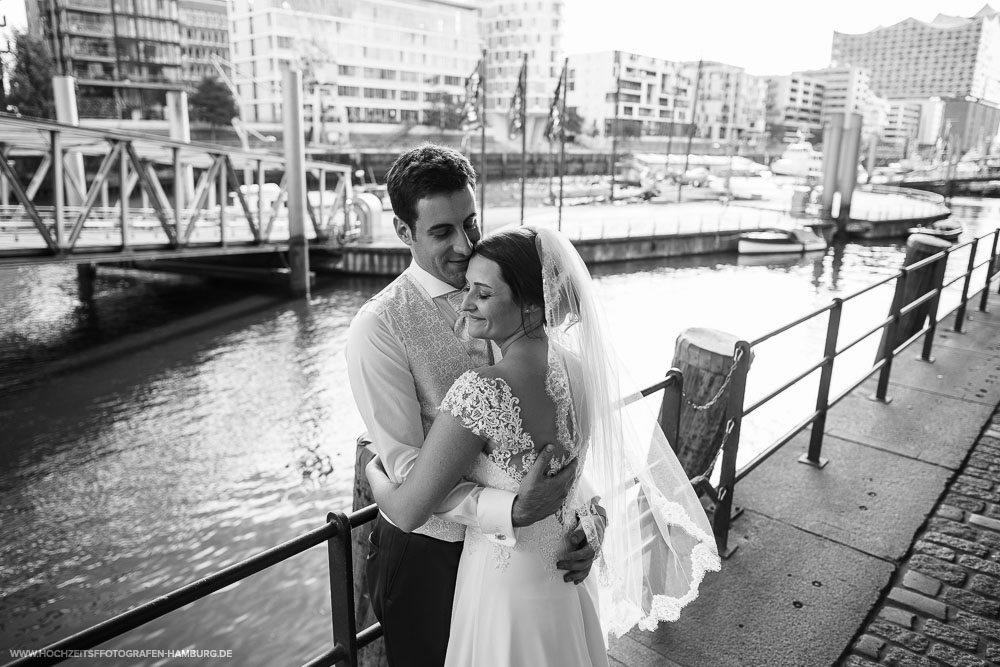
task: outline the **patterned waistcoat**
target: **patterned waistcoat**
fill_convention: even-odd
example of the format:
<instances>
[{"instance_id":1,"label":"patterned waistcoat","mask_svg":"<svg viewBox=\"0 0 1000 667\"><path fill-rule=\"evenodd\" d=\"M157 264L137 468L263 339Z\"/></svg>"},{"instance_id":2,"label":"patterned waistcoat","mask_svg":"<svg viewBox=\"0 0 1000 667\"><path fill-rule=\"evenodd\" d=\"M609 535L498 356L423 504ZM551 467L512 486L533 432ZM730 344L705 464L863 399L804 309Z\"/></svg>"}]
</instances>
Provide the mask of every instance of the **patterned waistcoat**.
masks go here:
<instances>
[{"instance_id":1,"label":"patterned waistcoat","mask_svg":"<svg viewBox=\"0 0 1000 667\"><path fill-rule=\"evenodd\" d=\"M428 433L444 397L455 380L463 373L476 367L469 352L456 336L432 300L405 272L375 297L367 306L388 322L391 330L404 346L409 367L414 381L424 435ZM440 539L454 541L464 538L465 526L433 516L416 532Z\"/></svg>"}]
</instances>

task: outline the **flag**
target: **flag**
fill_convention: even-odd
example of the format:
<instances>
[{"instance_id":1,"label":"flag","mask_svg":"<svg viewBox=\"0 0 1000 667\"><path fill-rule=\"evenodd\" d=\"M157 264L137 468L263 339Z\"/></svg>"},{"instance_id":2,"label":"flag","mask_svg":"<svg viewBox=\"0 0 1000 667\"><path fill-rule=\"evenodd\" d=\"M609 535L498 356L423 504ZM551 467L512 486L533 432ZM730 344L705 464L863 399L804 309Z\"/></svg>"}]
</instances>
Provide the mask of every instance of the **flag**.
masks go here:
<instances>
[{"instance_id":1,"label":"flag","mask_svg":"<svg viewBox=\"0 0 1000 667\"><path fill-rule=\"evenodd\" d=\"M462 131L467 133L480 129L483 125L481 102L481 67L482 61L480 61L473 72L465 80L465 97L463 105L461 127Z\"/></svg>"},{"instance_id":2,"label":"flag","mask_svg":"<svg viewBox=\"0 0 1000 667\"><path fill-rule=\"evenodd\" d=\"M524 122L526 99L526 74L527 62L525 58L522 64L517 84L511 100L510 109L511 118L509 124L509 138L513 139L523 134L524 130Z\"/></svg>"},{"instance_id":3,"label":"flag","mask_svg":"<svg viewBox=\"0 0 1000 667\"><path fill-rule=\"evenodd\" d=\"M566 69L565 65L560 75L548 116L545 132L545 136L549 142L563 141L565 134L562 113L562 96L565 95L564 84Z\"/></svg>"}]
</instances>

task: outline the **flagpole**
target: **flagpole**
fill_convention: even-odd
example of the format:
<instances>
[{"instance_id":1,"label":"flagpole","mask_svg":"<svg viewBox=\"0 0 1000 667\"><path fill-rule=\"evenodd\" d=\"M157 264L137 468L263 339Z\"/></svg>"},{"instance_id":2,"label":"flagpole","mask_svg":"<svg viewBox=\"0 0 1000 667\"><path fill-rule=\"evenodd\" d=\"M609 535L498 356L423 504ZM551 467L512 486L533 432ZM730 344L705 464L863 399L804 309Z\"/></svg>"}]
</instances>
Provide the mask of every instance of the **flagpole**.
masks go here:
<instances>
[{"instance_id":1,"label":"flagpole","mask_svg":"<svg viewBox=\"0 0 1000 667\"><path fill-rule=\"evenodd\" d=\"M703 61L699 59L694 92L694 96L692 102L692 115L691 122L689 126L687 143L684 166L683 170L678 179L678 203L681 203L681 195L684 178L688 170L692 141L697 124L697 108L701 78L702 75Z\"/></svg>"},{"instance_id":2,"label":"flagpole","mask_svg":"<svg viewBox=\"0 0 1000 667\"><path fill-rule=\"evenodd\" d=\"M526 171L526 137L527 133L526 120L526 109L528 101L527 92L527 70L528 54L524 52L522 65L523 81L523 87L521 92L522 98L522 105L520 111L520 117L522 143L521 166L521 179L520 186L521 194L520 225L524 224L525 193ZM519 81L518 85L522 85L522 81Z\"/></svg>"},{"instance_id":3,"label":"flagpole","mask_svg":"<svg viewBox=\"0 0 1000 667\"><path fill-rule=\"evenodd\" d=\"M485 200L487 175L486 152L486 99L487 95L486 74L486 60L487 52L484 47L480 63L481 109L481 177L479 186L480 194L480 210L479 214L480 226L482 233L485 234Z\"/></svg>"},{"instance_id":4,"label":"flagpole","mask_svg":"<svg viewBox=\"0 0 1000 667\"><path fill-rule=\"evenodd\" d=\"M566 108L568 65L568 58L564 58L564 65L561 77L561 86L562 94L560 115L561 117L560 132L559 136L560 140L559 183L559 208L557 228L561 232L563 200L563 186L565 151L565 130Z\"/></svg>"},{"instance_id":5,"label":"flagpole","mask_svg":"<svg viewBox=\"0 0 1000 667\"><path fill-rule=\"evenodd\" d=\"M614 202L616 160L617 146L617 126L620 92L620 85L621 81L620 72L620 52L615 50L615 68L616 86L614 100L614 109L611 129L612 129L611 175L610 186L610 202Z\"/></svg>"}]
</instances>

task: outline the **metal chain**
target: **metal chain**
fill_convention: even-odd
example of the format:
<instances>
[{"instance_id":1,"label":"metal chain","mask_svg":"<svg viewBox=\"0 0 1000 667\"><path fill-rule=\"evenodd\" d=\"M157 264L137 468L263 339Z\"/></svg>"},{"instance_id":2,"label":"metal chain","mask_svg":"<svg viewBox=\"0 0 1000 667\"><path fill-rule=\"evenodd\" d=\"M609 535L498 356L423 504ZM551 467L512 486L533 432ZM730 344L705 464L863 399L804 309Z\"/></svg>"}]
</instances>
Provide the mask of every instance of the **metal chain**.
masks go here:
<instances>
[{"instance_id":1,"label":"metal chain","mask_svg":"<svg viewBox=\"0 0 1000 667\"><path fill-rule=\"evenodd\" d=\"M721 456L723 455L727 441L735 426L735 419L730 418L727 422L721 443L714 458L701 476L707 479L715 468Z\"/></svg>"},{"instance_id":2,"label":"metal chain","mask_svg":"<svg viewBox=\"0 0 1000 667\"><path fill-rule=\"evenodd\" d=\"M703 405L700 406L695 404L688 398L686 393L683 394L685 401L692 409L700 411L708 410L718 402L724 393L731 381L734 372L742 358L743 352L743 348L737 348L730 368L724 381L713 398Z\"/></svg>"}]
</instances>

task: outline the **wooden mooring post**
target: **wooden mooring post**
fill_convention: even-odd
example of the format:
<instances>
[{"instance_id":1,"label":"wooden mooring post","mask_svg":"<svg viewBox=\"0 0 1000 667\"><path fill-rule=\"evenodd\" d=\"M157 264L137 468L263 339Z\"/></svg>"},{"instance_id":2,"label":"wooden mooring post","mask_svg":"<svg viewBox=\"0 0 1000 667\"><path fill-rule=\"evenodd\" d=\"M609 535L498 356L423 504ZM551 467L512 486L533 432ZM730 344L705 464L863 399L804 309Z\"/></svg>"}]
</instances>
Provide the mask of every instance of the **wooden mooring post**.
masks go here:
<instances>
[{"instance_id":1,"label":"wooden mooring post","mask_svg":"<svg viewBox=\"0 0 1000 667\"><path fill-rule=\"evenodd\" d=\"M887 393L894 352L897 347L921 330L928 315L935 319L940 293L904 314L900 313L909 304L935 289L941 290L948 256L944 254L941 259L912 271L908 269L921 261L946 250L952 245L948 242L928 235L914 234L909 237L901 276L897 281L889 314L897 318L884 327L875 362L883 361L875 394L870 399L886 403L892 402ZM925 344L921 359L932 362L929 345ZM936 329L932 326L927 336L932 337Z\"/></svg>"},{"instance_id":2,"label":"wooden mooring post","mask_svg":"<svg viewBox=\"0 0 1000 667\"><path fill-rule=\"evenodd\" d=\"M684 470L690 478L711 473L725 436L728 396L732 374L735 369L734 352L739 337L718 330L703 328L690 328L681 332L676 340L672 366L682 371L684 393L681 408L678 442L671 443Z\"/></svg>"},{"instance_id":3,"label":"wooden mooring post","mask_svg":"<svg viewBox=\"0 0 1000 667\"><path fill-rule=\"evenodd\" d=\"M909 273L905 281L897 281L896 289L899 299L894 298L894 304L898 301L901 309L934 289L940 289L943 283L944 273L947 256L940 261L934 262ZM921 234L913 234L907 240L903 267L909 267L951 247L951 242L932 236ZM893 349L907 340L923 327L928 314L932 312L933 299L920 305L909 312L901 315L896 325L893 340ZM883 331L882 339L879 346L876 360L884 358L887 337L891 327L887 326Z\"/></svg>"}]
</instances>

